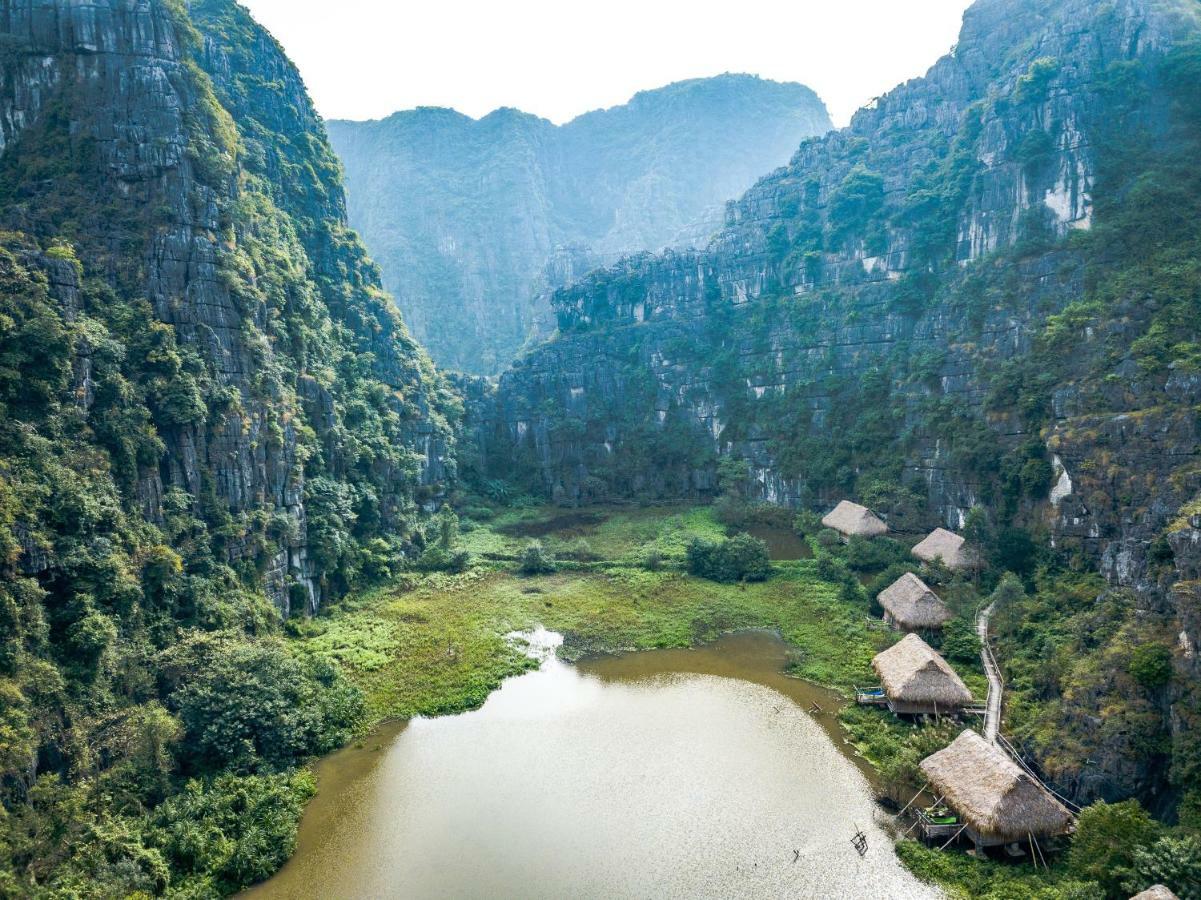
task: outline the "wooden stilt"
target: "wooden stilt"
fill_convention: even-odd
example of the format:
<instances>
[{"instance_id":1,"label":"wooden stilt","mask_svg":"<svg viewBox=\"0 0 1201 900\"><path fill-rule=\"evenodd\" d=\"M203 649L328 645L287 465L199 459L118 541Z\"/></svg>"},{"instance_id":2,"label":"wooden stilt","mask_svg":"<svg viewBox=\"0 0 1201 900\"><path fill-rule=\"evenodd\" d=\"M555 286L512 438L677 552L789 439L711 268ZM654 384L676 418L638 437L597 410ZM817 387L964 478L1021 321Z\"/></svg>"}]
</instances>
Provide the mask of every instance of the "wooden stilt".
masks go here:
<instances>
[{"instance_id":1,"label":"wooden stilt","mask_svg":"<svg viewBox=\"0 0 1201 900\"><path fill-rule=\"evenodd\" d=\"M967 827L966 822L960 829L951 836L938 850L943 850L959 837L959 836Z\"/></svg>"},{"instance_id":2,"label":"wooden stilt","mask_svg":"<svg viewBox=\"0 0 1201 900\"><path fill-rule=\"evenodd\" d=\"M894 817L894 819L899 819L909 808L925 790L928 785L928 782L923 784L916 794L911 799Z\"/></svg>"},{"instance_id":3,"label":"wooden stilt","mask_svg":"<svg viewBox=\"0 0 1201 900\"><path fill-rule=\"evenodd\" d=\"M1037 851L1040 859L1045 870L1049 870L1049 866L1041 849L1041 846L1035 838L1034 840L1031 834L1031 839L1034 847Z\"/></svg>"},{"instance_id":4,"label":"wooden stilt","mask_svg":"<svg viewBox=\"0 0 1201 900\"><path fill-rule=\"evenodd\" d=\"M914 823L903 833L902 838L906 837L915 826L921 821L920 818L916 818ZM939 795L932 805L932 806L936 806L943 800L943 795Z\"/></svg>"}]
</instances>

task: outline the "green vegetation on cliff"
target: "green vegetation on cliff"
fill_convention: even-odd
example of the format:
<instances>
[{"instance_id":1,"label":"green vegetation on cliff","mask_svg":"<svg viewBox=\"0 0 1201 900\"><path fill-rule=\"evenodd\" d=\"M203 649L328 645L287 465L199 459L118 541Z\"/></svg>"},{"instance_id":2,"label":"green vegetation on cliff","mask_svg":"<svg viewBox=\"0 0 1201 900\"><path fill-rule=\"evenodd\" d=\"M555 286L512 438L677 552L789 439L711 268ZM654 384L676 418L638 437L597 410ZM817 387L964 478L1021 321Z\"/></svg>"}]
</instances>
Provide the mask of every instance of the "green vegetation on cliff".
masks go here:
<instances>
[{"instance_id":1,"label":"green vegetation on cliff","mask_svg":"<svg viewBox=\"0 0 1201 900\"><path fill-rule=\"evenodd\" d=\"M419 504L440 493L455 473L445 458L458 406L409 336L345 220L338 166L294 68L242 8L227 0L154 3L41 4L25 17L5 17L0 98L34 96L17 125L6 120L0 167L0 722L0 896L216 896L262 879L287 859L311 780L296 767L342 743L366 721L363 695L335 666L300 654L280 640L281 620L387 577L434 537ZM70 34L93 34L101 50L79 51Z\"/></svg>"}]
</instances>

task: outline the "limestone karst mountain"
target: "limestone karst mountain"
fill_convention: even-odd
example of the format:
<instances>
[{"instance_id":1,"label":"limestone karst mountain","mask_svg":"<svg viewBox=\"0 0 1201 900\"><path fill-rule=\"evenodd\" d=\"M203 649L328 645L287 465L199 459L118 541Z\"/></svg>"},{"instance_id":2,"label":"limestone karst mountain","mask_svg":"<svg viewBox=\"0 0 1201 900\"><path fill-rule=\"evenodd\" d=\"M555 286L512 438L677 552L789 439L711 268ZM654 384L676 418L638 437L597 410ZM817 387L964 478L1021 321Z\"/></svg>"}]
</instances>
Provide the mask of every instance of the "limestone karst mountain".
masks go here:
<instances>
[{"instance_id":1,"label":"limestone karst mountain","mask_svg":"<svg viewBox=\"0 0 1201 900\"><path fill-rule=\"evenodd\" d=\"M333 121L329 124L332 141L346 168L351 223L362 234L412 330L440 366L480 374L498 373L530 338L554 330L547 290L562 286L564 274L579 273L630 252L705 241L722 225L725 202L739 196L757 177L786 162L801 140L831 128L824 104L806 87L739 74L681 82L638 94L624 105L585 114L561 126L513 109L500 109L476 121L449 109L420 108L370 122Z\"/></svg>"},{"instance_id":2,"label":"limestone karst mountain","mask_svg":"<svg viewBox=\"0 0 1201 900\"><path fill-rule=\"evenodd\" d=\"M1003 732L1054 789L1090 809L1050 873L1010 861L998 866L901 843L900 860L954 890L1008 896L1121 898L1161 881L1190 886L1201 854L1201 191L1201 13L1195 0L978 0L966 14L959 44L927 73L862 109L848 128L808 139L725 210L715 238L594 268L612 252L671 243L734 188L680 147L755 166L730 121L798 103L817 117L781 126L824 131L820 105L800 89L733 77L678 85L560 129L508 110L474 123L441 110L411 116L434 147L450 132L476 171L405 170L415 188L491 204L483 230L526 274L474 256L468 274L446 262L466 238L425 207L403 224L427 244L400 243L403 272L456 298L481 322L488 272L520 299L494 345L455 320L481 370L493 371L529 335L531 295L553 303L555 334L531 345L498 379L442 375L412 336L348 220L339 163L294 65L235 0L0 0L0 897L222 896L269 877L294 852L298 819L315 786L307 765L383 720L474 709L506 677L530 669L514 629L560 627L573 654L698 643L739 627L777 629L789 671L848 692L891 638L870 598L919 567L911 545L937 526L956 531L980 565L957 573L936 561L919 570L949 612L937 650L974 690L984 684L973 611L991 607L991 642L1006 679ZM898 725L851 708L839 720L885 778L904 788L942 726ZM818 518L842 499L871 508L889 531L840 541ZM736 108L711 119L680 114L728 95ZM670 141L645 143L647 117L671 123ZM778 553L742 528L762 527L787 546ZM879 844L859 866L897 860Z\"/></svg>"},{"instance_id":3,"label":"limestone karst mountain","mask_svg":"<svg viewBox=\"0 0 1201 900\"><path fill-rule=\"evenodd\" d=\"M1199 7L1190 1L980 0L967 11L958 44L923 77L900 86L857 113L849 127L803 143L788 166L763 178L732 207L729 225L703 250L634 256L555 293L559 336L522 357L502 378L491 408L476 415L485 468L510 473L562 503L716 497L719 459L745 459L752 475L749 490L763 501L824 509L845 496L862 500L900 529L962 528L975 508L1008 540L1071 555L1107 579L1115 629L1132 628L1144 609L1147 634L1178 634L1185 649L1201 643L1196 576L1201 572L1197 400L1201 388L1197 272L1201 234L1191 157L1201 146ZM1142 729L1112 730L1097 725L1109 685L1094 662L1072 660L1075 695L1088 703L1050 705L1030 747L1056 775L1081 787L1082 797L1170 796L1167 758L1180 778L1201 720L1199 700L1186 691L1168 717L1143 704ZM1175 755L1140 754L1137 747L1171 732ZM1021 553L994 564L1033 566ZM1197 674L1191 649L1180 664Z\"/></svg>"},{"instance_id":4,"label":"limestone karst mountain","mask_svg":"<svg viewBox=\"0 0 1201 900\"><path fill-rule=\"evenodd\" d=\"M0 895L146 896L186 882L202 893L227 892L272 871L287 854L308 785L294 775L268 775L344 742L362 712L361 700L332 667L298 661L273 640L282 619L311 614L425 543L424 505L453 479L452 427L456 401L407 331L346 219L339 167L295 68L243 8L228 0L14 0L0 4L0 684L0 788L6 809L0 847ZM199 822L235 793L276 811L252 825L208 824L236 845L239 828L266 827L264 842L237 862L189 863L163 846L168 822ZM174 777L216 771L227 779L163 806L184 784ZM92 828L115 828L107 860L84 858ZM274 694L276 730L265 729L255 687ZM214 732L199 724L202 707L226 719ZM55 863L42 839L75 849ZM71 807L46 830L54 802ZM239 709L214 710L236 696Z\"/></svg>"}]
</instances>

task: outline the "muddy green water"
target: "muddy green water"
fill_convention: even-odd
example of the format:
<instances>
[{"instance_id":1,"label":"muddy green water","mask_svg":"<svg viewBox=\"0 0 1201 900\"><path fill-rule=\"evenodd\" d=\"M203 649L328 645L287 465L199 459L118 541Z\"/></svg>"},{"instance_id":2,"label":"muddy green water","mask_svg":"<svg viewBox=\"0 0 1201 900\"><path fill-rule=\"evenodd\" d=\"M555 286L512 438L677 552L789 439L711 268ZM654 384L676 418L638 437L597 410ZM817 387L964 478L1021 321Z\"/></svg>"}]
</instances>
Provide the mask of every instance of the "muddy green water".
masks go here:
<instances>
[{"instance_id":1,"label":"muddy green water","mask_svg":"<svg viewBox=\"0 0 1201 900\"><path fill-rule=\"evenodd\" d=\"M883 830L867 776L836 744L836 697L781 674L787 647L774 635L745 632L699 650L638 653L568 665L549 657L540 670L507 681L478 712L388 726L362 745L331 756L318 765L319 793L305 814L295 857L275 878L244 895L253 899L302 898L922 898L938 896L902 869ZM857 827L868 833L869 851L861 859L849 842ZM828 712L815 717L806 712L815 700Z\"/></svg>"},{"instance_id":2,"label":"muddy green water","mask_svg":"<svg viewBox=\"0 0 1201 900\"><path fill-rule=\"evenodd\" d=\"M808 543L791 530L759 525L752 525L745 529L750 534L765 541L768 547L770 558L774 561L785 561L805 559L809 559L813 557L812 549Z\"/></svg>"}]
</instances>

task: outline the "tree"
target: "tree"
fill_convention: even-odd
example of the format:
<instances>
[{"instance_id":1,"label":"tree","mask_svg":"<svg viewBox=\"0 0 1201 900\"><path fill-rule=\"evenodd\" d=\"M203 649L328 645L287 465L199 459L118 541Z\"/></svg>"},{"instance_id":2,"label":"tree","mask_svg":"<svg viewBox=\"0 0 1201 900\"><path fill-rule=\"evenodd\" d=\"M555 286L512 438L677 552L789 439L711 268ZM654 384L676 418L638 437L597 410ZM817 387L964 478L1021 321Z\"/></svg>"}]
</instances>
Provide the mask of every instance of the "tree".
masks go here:
<instances>
[{"instance_id":1,"label":"tree","mask_svg":"<svg viewBox=\"0 0 1201 900\"><path fill-rule=\"evenodd\" d=\"M749 464L745 459L727 456L719 461L717 469L719 488L723 494L729 495L742 500L746 500L746 489L750 476Z\"/></svg>"},{"instance_id":2,"label":"tree","mask_svg":"<svg viewBox=\"0 0 1201 900\"><path fill-rule=\"evenodd\" d=\"M995 533L986 511L980 507L973 507L969 512L966 518L962 529L962 533L968 546L979 553L983 558L986 554L987 548L991 547L995 539Z\"/></svg>"},{"instance_id":3,"label":"tree","mask_svg":"<svg viewBox=\"0 0 1201 900\"><path fill-rule=\"evenodd\" d=\"M998 569L1010 571L1028 577L1035 569L1037 546L1027 529L1007 526L999 529L993 537L992 551L989 555L990 562Z\"/></svg>"},{"instance_id":4,"label":"tree","mask_svg":"<svg viewBox=\"0 0 1201 900\"><path fill-rule=\"evenodd\" d=\"M1164 884L1172 890L1183 900L1201 900L1201 839L1194 835L1179 836L1165 835L1150 846L1136 849L1133 855L1133 873L1124 884L1127 892L1136 893L1157 884Z\"/></svg>"},{"instance_id":5,"label":"tree","mask_svg":"<svg viewBox=\"0 0 1201 900\"><path fill-rule=\"evenodd\" d=\"M1134 649L1126 670L1139 685L1149 690L1155 690L1168 684L1172 677L1173 671L1172 651L1167 645L1157 642L1140 645Z\"/></svg>"},{"instance_id":6,"label":"tree","mask_svg":"<svg viewBox=\"0 0 1201 900\"><path fill-rule=\"evenodd\" d=\"M1102 800L1095 803L1081 812L1069 855L1069 868L1082 879L1095 881L1103 887L1108 897L1125 897L1124 884L1131 874L1136 852L1151 845L1161 833L1161 828L1135 799L1111 805Z\"/></svg>"},{"instance_id":7,"label":"tree","mask_svg":"<svg viewBox=\"0 0 1201 900\"><path fill-rule=\"evenodd\" d=\"M711 580L729 583L740 581L764 581L770 574L771 564L766 542L744 533L721 541L710 541L698 538L691 541L686 550L688 569L691 574Z\"/></svg>"},{"instance_id":8,"label":"tree","mask_svg":"<svg viewBox=\"0 0 1201 900\"><path fill-rule=\"evenodd\" d=\"M998 609L1004 606L1020 602L1026 599L1026 593L1025 588L1020 578L1010 572L1005 572L989 599L989 603L995 604Z\"/></svg>"},{"instance_id":9,"label":"tree","mask_svg":"<svg viewBox=\"0 0 1201 900\"><path fill-rule=\"evenodd\" d=\"M363 717L363 699L358 689L344 680L332 664L321 661L300 661L279 644L265 641L252 643L227 642L217 645L206 665L200 666L170 698L184 726L186 737L183 746L186 761L194 771L227 769L242 773L285 768L307 757L331 751L348 739Z\"/></svg>"},{"instance_id":10,"label":"tree","mask_svg":"<svg viewBox=\"0 0 1201 900\"><path fill-rule=\"evenodd\" d=\"M275 872L291 855L295 845L297 824L307 800L315 794L315 782L307 771L275 775L251 776L222 775L212 780L195 780L156 810L151 819L150 840L161 849L176 870L190 876L210 879L220 895L228 894L263 880Z\"/></svg>"},{"instance_id":11,"label":"tree","mask_svg":"<svg viewBox=\"0 0 1201 900\"><path fill-rule=\"evenodd\" d=\"M981 641L972 621L964 618L955 618L946 624L943 630L941 648L942 655L950 660L966 663L973 663L980 658L981 646Z\"/></svg>"},{"instance_id":12,"label":"tree","mask_svg":"<svg viewBox=\"0 0 1201 900\"><path fill-rule=\"evenodd\" d=\"M449 506L443 506L436 520L438 531L438 546L445 551L451 551L458 540L460 532L460 519Z\"/></svg>"}]
</instances>

